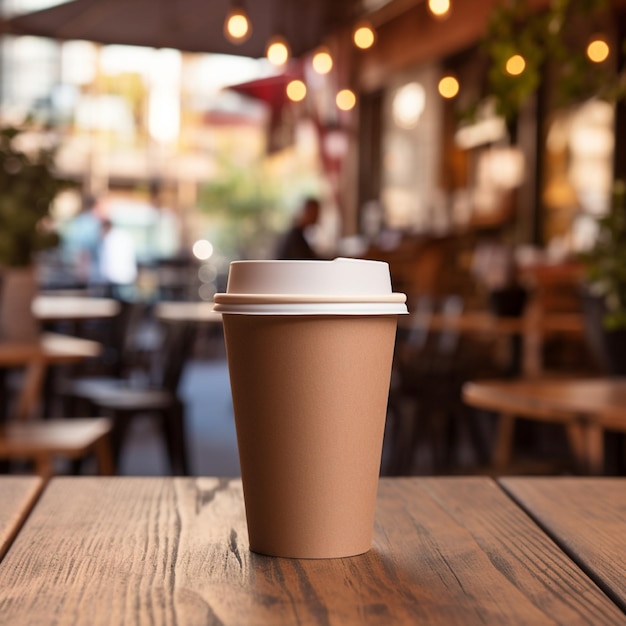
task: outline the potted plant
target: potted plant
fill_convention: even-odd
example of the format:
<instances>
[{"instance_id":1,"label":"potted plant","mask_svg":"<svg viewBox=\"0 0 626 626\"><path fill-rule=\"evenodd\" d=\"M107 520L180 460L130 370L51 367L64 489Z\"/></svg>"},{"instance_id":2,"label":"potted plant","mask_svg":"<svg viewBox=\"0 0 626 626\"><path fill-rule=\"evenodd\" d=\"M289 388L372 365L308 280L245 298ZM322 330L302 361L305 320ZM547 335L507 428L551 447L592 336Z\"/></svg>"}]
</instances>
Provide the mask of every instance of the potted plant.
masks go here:
<instances>
[{"instance_id":1,"label":"potted plant","mask_svg":"<svg viewBox=\"0 0 626 626\"><path fill-rule=\"evenodd\" d=\"M70 183L56 176L54 169L54 149L43 148L31 151L24 150L19 145L24 129L12 126L0 128L0 336L5 339L22 340L34 339L39 332L31 311L32 300L36 292L37 284L34 262L37 252L58 244L58 235L46 223L50 213L51 204L57 193Z\"/></svg>"},{"instance_id":2,"label":"potted plant","mask_svg":"<svg viewBox=\"0 0 626 626\"><path fill-rule=\"evenodd\" d=\"M591 345L604 367L613 375L626 375L626 181L616 180L613 186L610 208L607 214L598 220L598 235L594 245L581 256L586 272L586 292L583 299L586 317L587 333Z\"/></svg>"}]
</instances>

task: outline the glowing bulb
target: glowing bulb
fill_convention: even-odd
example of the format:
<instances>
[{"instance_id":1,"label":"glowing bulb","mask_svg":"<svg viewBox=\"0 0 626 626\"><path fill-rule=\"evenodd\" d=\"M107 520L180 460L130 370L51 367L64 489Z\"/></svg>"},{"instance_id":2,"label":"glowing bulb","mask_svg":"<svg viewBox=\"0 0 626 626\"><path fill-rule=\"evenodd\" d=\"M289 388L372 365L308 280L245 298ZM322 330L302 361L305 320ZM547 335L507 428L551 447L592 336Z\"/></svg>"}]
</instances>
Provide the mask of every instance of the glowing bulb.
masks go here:
<instances>
[{"instance_id":1,"label":"glowing bulb","mask_svg":"<svg viewBox=\"0 0 626 626\"><path fill-rule=\"evenodd\" d=\"M348 111L354 108L356 101L356 96L351 90L347 89L343 89L337 93L336 98L336 104L339 109L344 111Z\"/></svg>"},{"instance_id":2,"label":"glowing bulb","mask_svg":"<svg viewBox=\"0 0 626 626\"><path fill-rule=\"evenodd\" d=\"M288 45L284 37L276 36L269 41L266 51L266 56L271 63L276 66L281 66L285 64L289 58L290 53Z\"/></svg>"},{"instance_id":3,"label":"glowing bulb","mask_svg":"<svg viewBox=\"0 0 626 626\"><path fill-rule=\"evenodd\" d=\"M213 245L207 239L202 239L197 241L193 244L192 251L195 257L200 260L205 260L209 259L212 255L214 250Z\"/></svg>"},{"instance_id":4,"label":"glowing bulb","mask_svg":"<svg viewBox=\"0 0 626 626\"><path fill-rule=\"evenodd\" d=\"M512 56L507 60L505 68L507 72L511 75L515 76L519 75L524 71L526 64L524 58L520 55L517 54Z\"/></svg>"},{"instance_id":5,"label":"glowing bulb","mask_svg":"<svg viewBox=\"0 0 626 626\"><path fill-rule=\"evenodd\" d=\"M375 34L373 29L369 23L365 22L362 22L356 26L353 35L353 40L356 46L361 49L368 49L375 43Z\"/></svg>"},{"instance_id":6,"label":"glowing bulb","mask_svg":"<svg viewBox=\"0 0 626 626\"><path fill-rule=\"evenodd\" d=\"M450 10L450 0L428 0L428 8L432 15L439 18L445 17L449 14Z\"/></svg>"},{"instance_id":7,"label":"glowing bulb","mask_svg":"<svg viewBox=\"0 0 626 626\"><path fill-rule=\"evenodd\" d=\"M227 39L233 43L237 44L242 43L250 37L251 33L251 25L248 17L244 10L240 7L234 7L228 14L224 26L224 33Z\"/></svg>"},{"instance_id":8,"label":"glowing bulb","mask_svg":"<svg viewBox=\"0 0 626 626\"><path fill-rule=\"evenodd\" d=\"M443 97L448 99L453 98L458 94L459 90L459 82L455 77L451 76L445 76L439 81L438 88L439 94Z\"/></svg>"},{"instance_id":9,"label":"glowing bulb","mask_svg":"<svg viewBox=\"0 0 626 626\"><path fill-rule=\"evenodd\" d=\"M319 74L326 74L330 72L333 66L333 61L331 56L327 48L320 48L314 55L312 61L313 69Z\"/></svg>"},{"instance_id":10,"label":"glowing bulb","mask_svg":"<svg viewBox=\"0 0 626 626\"><path fill-rule=\"evenodd\" d=\"M592 62L596 63L600 63L604 61L608 58L610 50L607 42L602 39L597 38L590 42L587 48L586 52L588 57Z\"/></svg>"},{"instance_id":11,"label":"glowing bulb","mask_svg":"<svg viewBox=\"0 0 626 626\"><path fill-rule=\"evenodd\" d=\"M295 79L291 81L287 84L286 91L288 97L291 101L298 102L302 101L306 97L307 91L306 85L303 81Z\"/></svg>"}]
</instances>

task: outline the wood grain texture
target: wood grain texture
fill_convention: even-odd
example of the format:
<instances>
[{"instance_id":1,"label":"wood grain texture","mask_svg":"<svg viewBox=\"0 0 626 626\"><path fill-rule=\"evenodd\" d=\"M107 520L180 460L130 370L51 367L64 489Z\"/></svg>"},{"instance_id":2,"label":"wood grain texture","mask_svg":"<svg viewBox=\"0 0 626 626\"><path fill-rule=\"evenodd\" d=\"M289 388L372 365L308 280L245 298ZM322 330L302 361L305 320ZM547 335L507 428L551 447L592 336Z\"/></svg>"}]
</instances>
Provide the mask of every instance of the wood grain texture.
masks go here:
<instances>
[{"instance_id":1,"label":"wood grain texture","mask_svg":"<svg viewBox=\"0 0 626 626\"><path fill-rule=\"evenodd\" d=\"M0 568L0 624L233 624L237 625L352 624L610 624L623 623L624 615L495 484L487 478L421 479L383 479L380 485L374 548L366 555L345 559L307 561L266 557L249 553L240 482L213 478L79 478L54 478Z\"/></svg>"},{"instance_id":2,"label":"wood grain texture","mask_svg":"<svg viewBox=\"0 0 626 626\"><path fill-rule=\"evenodd\" d=\"M2 476L0 480L0 560L4 555L36 499L42 486L43 482L40 478L23 476Z\"/></svg>"},{"instance_id":3,"label":"wood grain texture","mask_svg":"<svg viewBox=\"0 0 626 626\"><path fill-rule=\"evenodd\" d=\"M499 480L502 485L542 526L569 555L626 611L626 511L626 478L571 478L567 477L543 478L508 478Z\"/></svg>"}]
</instances>

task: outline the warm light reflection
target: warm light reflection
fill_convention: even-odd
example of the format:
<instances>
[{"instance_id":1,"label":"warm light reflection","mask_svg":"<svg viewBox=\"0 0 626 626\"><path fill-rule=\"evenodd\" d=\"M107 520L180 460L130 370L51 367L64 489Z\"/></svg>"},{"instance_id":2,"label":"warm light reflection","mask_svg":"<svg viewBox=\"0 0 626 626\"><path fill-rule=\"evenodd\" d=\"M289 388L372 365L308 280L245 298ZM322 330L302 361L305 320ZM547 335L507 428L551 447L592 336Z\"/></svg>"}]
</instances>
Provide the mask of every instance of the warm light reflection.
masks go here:
<instances>
[{"instance_id":1,"label":"warm light reflection","mask_svg":"<svg viewBox=\"0 0 626 626\"><path fill-rule=\"evenodd\" d=\"M439 94L443 97L448 99L453 98L458 94L459 90L459 82L455 77L451 76L445 76L439 81L438 88Z\"/></svg>"},{"instance_id":2,"label":"warm light reflection","mask_svg":"<svg viewBox=\"0 0 626 626\"><path fill-rule=\"evenodd\" d=\"M426 98L426 93L424 87L420 84L416 82L411 82L401 87L396 93L393 98L392 105L392 112L395 123L402 128L409 129L416 126L425 108Z\"/></svg>"},{"instance_id":3,"label":"warm light reflection","mask_svg":"<svg viewBox=\"0 0 626 626\"><path fill-rule=\"evenodd\" d=\"M514 76L520 75L524 70L526 66L526 62L522 56L518 54L512 56L507 60L505 68L507 73Z\"/></svg>"},{"instance_id":4,"label":"warm light reflection","mask_svg":"<svg viewBox=\"0 0 626 626\"><path fill-rule=\"evenodd\" d=\"M330 72L333 66L333 60L327 48L324 47L317 50L314 55L312 61L312 65L314 70L319 74L326 74Z\"/></svg>"},{"instance_id":5,"label":"warm light reflection","mask_svg":"<svg viewBox=\"0 0 626 626\"><path fill-rule=\"evenodd\" d=\"M588 44L586 52L589 59L590 60L595 63L601 63L607 59L609 55L610 50L609 46L605 40L598 38L593 40Z\"/></svg>"},{"instance_id":6,"label":"warm light reflection","mask_svg":"<svg viewBox=\"0 0 626 626\"><path fill-rule=\"evenodd\" d=\"M250 37L251 33L251 25L248 17L242 7L234 7L229 12L225 20L224 31L226 38L233 43L237 44L242 43Z\"/></svg>"},{"instance_id":7,"label":"warm light reflection","mask_svg":"<svg viewBox=\"0 0 626 626\"><path fill-rule=\"evenodd\" d=\"M266 57L274 66L281 66L285 64L289 58L290 53L288 45L284 37L276 36L269 41L266 51Z\"/></svg>"},{"instance_id":8,"label":"warm light reflection","mask_svg":"<svg viewBox=\"0 0 626 626\"><path fill-rule=\"evenodd\" d=\"M354 108L356 101L356 96L351 90L347 89L343 89L337 93L336 98L336 104L339 109L344 111L348 111Z\"/></svg>"},{"instance_id":9,"label":"warm light reflection","mask_svg":"<svg viewBox=\"0 0 626 626\"><path fill-rule=\"evenodd\" d=\"M375 34L371 25L366 22L362 22L357 25L353 33L353 40L356 46L361 49L368 49L375 43Z\"/></svg>"},{"instance_id":10,"label":"warm light reflection","mask_svg":"<svg viewBox=\"0 0 626 626\"><path fill-rule=\"evenodd\" d=\"M450 0L428 0L428 8L432 15L439 18L447 17L450 11L450 7L451 5Z\"/></svg>"},{"instance_id":11,"label":"warm light reflection","mask_svg":"<svg viewBox=\"0 0 626 626\"><path fill-rule=\"evenodd\" d=\"M307 88L304 82L296 79L289 82L286 88L286 92L289 99L294 102L299 102L303 100L306 96L307 92Z\"/></svg>"}]
</instances>

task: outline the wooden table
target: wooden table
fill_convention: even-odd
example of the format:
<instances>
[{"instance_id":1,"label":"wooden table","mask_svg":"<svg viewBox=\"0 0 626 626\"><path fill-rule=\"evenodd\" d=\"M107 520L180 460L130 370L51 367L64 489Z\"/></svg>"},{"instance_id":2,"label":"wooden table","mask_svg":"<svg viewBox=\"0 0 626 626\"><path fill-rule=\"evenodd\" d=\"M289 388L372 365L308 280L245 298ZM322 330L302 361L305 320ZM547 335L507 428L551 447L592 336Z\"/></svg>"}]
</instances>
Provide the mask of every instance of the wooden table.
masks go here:
<instances>
[{"instance_id":1,"label":"wooden table","mask_svg":"<svg viewBox=\"0 0 626 626\"><path fill-rule=\"evenodd\" d=\"M0 477L0 500L2 504L0 508L0 559L2 558L26 518L36 499L43 484L42 478L25 476L17 477Z\"/></svg>"},{"instance_id":2,"label":"wooden table","mask_svg":"<svg viewBox=\"0 0 626 626\"><path fill-rule=\"evenodd\" d=\"M49 365L73 363L79 362L84 359L98 356L102 348L101 344L93 341L54 333L43 333L39 341L32 343L23 343L7 341L0 341L0 368L15 367L26 367L26 376L16 403L15 417L19 419L26 419L33 414L41 398L46 369Z\"/></svg>"},{"instance_id":3,"label":"wooden table","mask_svg":"<svg viewBox=\"0 0 626 626\"><path fill-rule=\"evenodd\" d=\"M626 612L626 531L626 480L622 478L563 478L501 478L500 483L505 489L546 531L565 552L583 569L588 572L600 587Z\"/></svg>"},{"instance_id":4,"label":"wooden table","mask_svg":"<svg viewBox=\"0 0 626 626\"><path fill-rule=\"evenodd\" d=\"M554 313L542 313L533 308L529 308L528 313L520 317L497 316L489 311L464 311L458 315L447 316L439 312L422 317L406 316L399 319L399 327L415 324L425 324L430 331L456 330L461 333L493 337L503 337L511 339L513 343L514 359L518 361L515 368L528 377L541 375L544 369L542 353L546 336L565 335L582 336L584 331L584 321L581 314L572 312Z\"/></svg>"},{"instance_id":5,"label":"wooden table","mask_svg":"<svg viewBox=\"0 0 626 626\"><path fill-rule=\"evenodd\" d=\"M51 480L0 564L0 622L8 624L36 623L75 624L246 624L279 626L283 624L408 624L508 624L625 624L622 597L626 588L623 566L602 579L604 551L616 548L612 561L617 562L624 555L626 481L595 484L591 490L583 482L561 516L554 506L553 540L525 511L523 481L499 484L486 477L381 479L372 551L359 557L329 560L301 560L266 557L249 552L240 481L214 478L120 478L76 477ZM590 555L577 563L572 558L576 551ZM520 491L520 506L506 493ZM587 508L587 518L566 515ZM595 541L588 540L592 515ZM545 481L545 488L558 489L555 482ZM0 478L0 493L4 492L6 479ZM601 579L606 593L593 581ZM602 500L602 509L592 506Z\"/></svg>"},{"instance_id":6,"label":"wooden table","mask_svg":"<svg viewBox=\"0 0 626 626\"><path fill-rule=\"evenodd\" d=\"M40 295L34 299L32 307L35 317L42 322L51 322L68 321L79 322L88 320L107 319L115 317L120 311L120 303L114 299L97 297L56 295Z\"/></svg>"},{"instance_id":7,"label":"wooden table","mask_svg":"<svg viewBox=\"0 0 626 626\"><path fill-rule=\"evenodd\" d=\"M587 379L581 378L570 378L556 379L544 378L540 379L499 380L474 381L464 384L463 399L468 405L498 413L499 421L493 459L494 465L499 472L506 468L511 459L515 421L517 417L561 424L565 427L571 446L581 468L595 474L602 473L604 466L604 430L626 432L626 379L612 378Z\"/></svg>"},{"instance_id":8,"label":"wooden table","mask_svg":"<svg viewBox=\"0 0 626 626\"><path fill-rule=\"evenodd\" d=\"M198 323L222 324L222 317L220 313L213 311L214 302L202 302L166 301L157 303L155 307L155 316L159 319L163 321L175 322L180 321L188 321Z\"/></svg>"}]
</instances>

